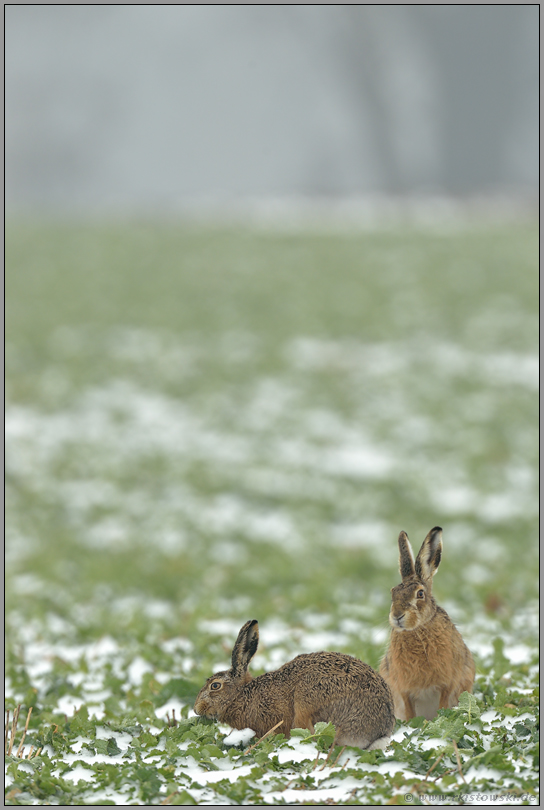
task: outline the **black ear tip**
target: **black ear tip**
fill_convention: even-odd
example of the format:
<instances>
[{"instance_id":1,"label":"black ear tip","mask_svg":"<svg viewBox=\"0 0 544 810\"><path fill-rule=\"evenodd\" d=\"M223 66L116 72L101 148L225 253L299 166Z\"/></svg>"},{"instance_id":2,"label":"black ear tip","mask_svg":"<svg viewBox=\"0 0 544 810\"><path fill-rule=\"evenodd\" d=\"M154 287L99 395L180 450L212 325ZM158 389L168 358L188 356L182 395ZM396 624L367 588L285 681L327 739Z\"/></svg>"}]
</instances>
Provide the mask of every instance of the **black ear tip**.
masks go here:
<instances>
[{"instance_id":1,"label":"black ear tip","mask_svg":"<svg viewBox=\"0 0 544 810\"><path fill-rule=\"evenodd\" d=\"M436 526L431 530L433 534L436 533L442 533L443 529L439 526Z\"/></svg>"}]
</instances>

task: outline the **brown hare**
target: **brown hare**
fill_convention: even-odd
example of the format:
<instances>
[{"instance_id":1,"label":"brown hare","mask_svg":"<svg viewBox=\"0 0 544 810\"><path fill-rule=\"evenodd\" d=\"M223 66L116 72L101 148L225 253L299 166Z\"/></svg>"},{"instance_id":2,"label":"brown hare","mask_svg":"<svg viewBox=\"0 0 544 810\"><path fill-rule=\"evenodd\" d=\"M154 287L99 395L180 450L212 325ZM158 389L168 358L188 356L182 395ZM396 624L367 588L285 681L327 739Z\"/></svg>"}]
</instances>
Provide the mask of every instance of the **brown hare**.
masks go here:
<instances>
[{"instance_id":1,"label":"brown hare","mask_svg":"<svg viewBox=\"0 0 544 810\"><path fill-rule=\"evenodd\" d=\"M248 671L248 665L258 647L258 622L253 620L247 622L241 629L233 649L231 669L211 675L199 692L194 707L196 713L228 724L235 729L251 728L259 738L280 722L277 732L289 737L292 728L308 728L313 734L315 722L332 722L337 730L334 744L359 747L365 749L386 748L395 724L393 701L390 689L381 676L368 665L351 656L335 652L318 652L300 655L276 670L253 678Z\"/></svg>"},{"instance_id":2,"label":"brown hare","mask_svg":"<svg viewBox=\"0 0 544 810\"><path fill-rule=\"evenodd\" d=\"M379 672L390 686L393 693L396 717L404 721L420 715L429 720L435 717L439 709L457 705L461 692L472 690L475 673L474 661L459 632L444 609L438 606L432 595L432 581L440 562L442 550L442 529L436 526L427 535L415 560L407 534L402 530L398 540L400 554L399 565L402 582L392 589L392 604L389 616L391 631L389 648L381 662Z\"/></svg>"}]
</instances>

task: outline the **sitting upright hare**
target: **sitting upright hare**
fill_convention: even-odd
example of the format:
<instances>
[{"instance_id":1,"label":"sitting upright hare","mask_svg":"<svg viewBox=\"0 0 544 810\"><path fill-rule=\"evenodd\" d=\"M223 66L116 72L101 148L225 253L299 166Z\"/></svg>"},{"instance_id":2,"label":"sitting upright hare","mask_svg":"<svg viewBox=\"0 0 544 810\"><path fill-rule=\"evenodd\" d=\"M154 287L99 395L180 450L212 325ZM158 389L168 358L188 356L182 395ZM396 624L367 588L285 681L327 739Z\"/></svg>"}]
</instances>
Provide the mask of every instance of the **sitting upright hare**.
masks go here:
<instances>
[{"instance_id":1,"label":"sitting upright hare","mask_svg":"<svg viewBox=\"0 0 544 810\"><path fill-rule=\"evenodd\" d=\"M248 664L258 647L258 622L253 620L247 622L241 629L233 649L231 669L211 675L199 692L194 707L196 714L219 720L236 729L251 728L259 738L281 722L277 732L289 736L292 728L308 728L313 734L315 722L332 722L337 730L334 744L354 746L365 749L386 748L395 724L392 694L384 679L368 665L349 655L333 652L318 652L300 655L277 670L263 674L253 679L248 670Z\"/></svg>"},{"instance_id":2,"label":"sitting upright hare","mask_svg":"<svg viewBox=\"0 0 544 810\"><path fill-rule=\"evenodd\" d=\"M398 539L400 554L399 564L402 583L392 589L392 604L389 616L391 635L389 648L381 662L379 671L391 688L394 698L396 717L404 721L420 715L430 720L435 717L438 710L457 705L461 692L472 690L476 668L472 656L445 610L438 606L432 595L432 579L440 563L442 548L442 529L436 526L427 535L415 560L407 534L402 530Z\"/></svg>"}]
</instances>

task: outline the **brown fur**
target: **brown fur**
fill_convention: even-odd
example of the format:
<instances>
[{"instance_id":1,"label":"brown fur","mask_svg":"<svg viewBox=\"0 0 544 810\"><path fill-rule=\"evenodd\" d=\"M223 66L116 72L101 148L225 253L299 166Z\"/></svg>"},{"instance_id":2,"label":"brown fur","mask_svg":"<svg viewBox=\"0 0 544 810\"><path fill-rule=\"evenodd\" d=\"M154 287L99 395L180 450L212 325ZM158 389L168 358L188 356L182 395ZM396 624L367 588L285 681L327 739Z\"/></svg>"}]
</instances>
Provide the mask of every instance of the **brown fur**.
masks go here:
<instances>
[{"instance_id":1,"label":"brown fur","mask_svg":"<svg viewBox=\"0 0 544 810\"><path fill-rule=\"evenodd\" d=\"M196 699L194 710L198 714L224 722L237 729L251 728L259 738L281 721L277 732L289 737L292 728L308 728L312 733L316 722L332 722L336 729L335 744L357 746L362 748L383 747L388 743L395 723L392 694L384 679L368 665L351 656L334 652L318 652L300 655L275 671L253 678L246 669L257 647L258 623L254 620L242 626L232 654L232 666L230 670L217 673L207 680Z\"/></svg>"},{"instance_id":2,"label":"brown fur","mask_svg":"<svg viewBox=\"0 0 544 810\"><path fill-rule=\"evenodd\" d=\"M415 562L407 534L402 531L399 536L399 568L403 582L392 589L392 603L389 619L392 628L389 648L381 663L379 671L391 688L394 699L396 718L408 720L420 714L431 720L439 709L458 705L459 695L464 691L472 691L475 673L475 668L472 656L445 610L438 606L432 594L432 580L440 562L442 551L442 529L436 527L426 536Z\"/></svg>"}]
</instances>

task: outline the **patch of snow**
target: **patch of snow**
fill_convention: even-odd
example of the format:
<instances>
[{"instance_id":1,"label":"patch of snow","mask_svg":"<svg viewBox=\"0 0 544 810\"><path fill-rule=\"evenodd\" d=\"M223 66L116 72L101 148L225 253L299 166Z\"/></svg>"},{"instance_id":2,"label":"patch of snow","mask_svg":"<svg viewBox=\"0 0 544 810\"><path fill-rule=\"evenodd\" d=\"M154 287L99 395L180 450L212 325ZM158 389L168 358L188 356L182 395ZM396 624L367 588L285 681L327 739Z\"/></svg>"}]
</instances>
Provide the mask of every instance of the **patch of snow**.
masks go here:
<instances>
[{"instance_id":1,"label":"patch of snow","mask_svg":"<svg viewBox=\"0 0 544 810\"><path fill-rule=\"evenodd\" d=\"M338 787L320 787L313 789L296 789L287 788L282 791L271 791L266 794L267 804L294 804L298 805L306 803L315 804L336 804L341 803L347 799L350 791L354 791L362 787L365 783L360 780L347 778L342 780L342 785Z\"/></svg>"},{"instance_id":2,"label":"patch of snow","mask_svg":"<svg viewBox=\"0 0 544 810\"><path fill-rule=\"evenodd\" d=\"M94 781L96 777L94 770L87 768L82 764L77 764L73 769L66 771L62 774L62 777L76 783L80 780L90 782Z\"/></svg>"},{"instance_id":3,"label":"patch of snow","mask_svg":"<svg viewBox=\"0 0 544 810\"><path fill-rule=\"evenodd\" d=\"M255 733L251 728L246 728L241 730L232 730L230 734L223 739L223 744L227 746L234 746L247 745L255 737Z\"/></svg>"},{"instance_id":4,"label":"patch of snow","mask_svg":"<svg viewBox=\"0 0 544 810\"><path fill-rule=\"evenodd\" d=\"M503 772L490 768L485 765L472 765L464 775L465 782L468 784L473 781L478 780L488 780L495 783L497 785L503 785L504 776ZM497 790L496 793L501 793L502 791Z\"/></svg>"},{"instance_id":5,"label":"patch of snow","mask_svg":"<svg viewBox=\"0 0 544 810\"><path fill-rule=\"evenodd\" d=\"M504 648L504 655L511 660L513 664L527 663L531 660L534 651L526 645L522 644L517 644L513 645L506 645Z\"/></svg>"},{"instance_id":6,"label":"patch of snow","mask_svg":"<svg viewBox=\"0 0 544 810\"><path fill-rule=\"evenodd\" d=\"M68 717L72 717L85 701L82 697L78 697L71 695L63 695L57 700L56 710L62 714L64 714Z\"/></svg>"},{"instance_id":7,"label":"patch of snow","mask_svg":"<svg viewBox=\"0 0 544 810\"><path fill-rule=\"evenodd\" d=\"M183 768L176 768L176 776L181 775L189 777L191 781L198 785L204 786L209 783L213 783L227 779L234 783L240 776L248 776L251 772L253 766L245 765L229 770L207 771L203 771L198 767L190 766L186 768L185 764ZM184 761L188 762L193 758L189 757ZM198 764L193 760L194 765Z\"/></svg>"},{"instance_id":8,"label":"patch of snow","mask_svg":"<svg viewBox=\"0 0 544 810\"><path fill-rule=\"evenodd\" d=\"M134 686L139 686L146 675L154 670L148 661L137 655L129 665L126 675L129 683Z\"/></svg>"},{"instance_id":9,"label":"patch of snow","mask_svg":"<svg viewBox=\"0 0 544 810\"><path fill-rule=\"evenodd\" d=\"M429 739L424 739L419 742L418 746L421 750L438 749L438 750L442 748L448 744L448 741L442 738L427 738Z\"/></svg>"},{"instance_id":10,"label":"patch of snow","mask_svg":"<svg viewBox=\"0 0 544 810\"><path fill-rule=\"evenodd\" d=\"M158 708L161 716L166 719L166 715L172 716L173 713L177 715L178 720L181 716L181 710L185 704L181 700L171 699Z\"/></svg>"},{"instance_id":11,"label":"patch of snow","mask_svg":"<svg viewBox=\"0 0 544 810\"><path fill-rule=\"evenodd\" d=\"M99 805L103 802L112 802L116 806L128 806L138 804L134 796L124 794L107 787L98 791L90 791L81 798L88 798L88 804Z\"/></svg>"},{"instance_id":12,"label":"patch of snow","mask_svg":"<svg viewBox=\"0 0 544 810\"><path fill-rule=\"evenodd\" d=\"M107 727L98 725L96 727L96 739L108 740L112 738L114 739L118 747L123 751L129 747L133 739L131 733L115 731Z\"/></svg>"}]
</instances>

